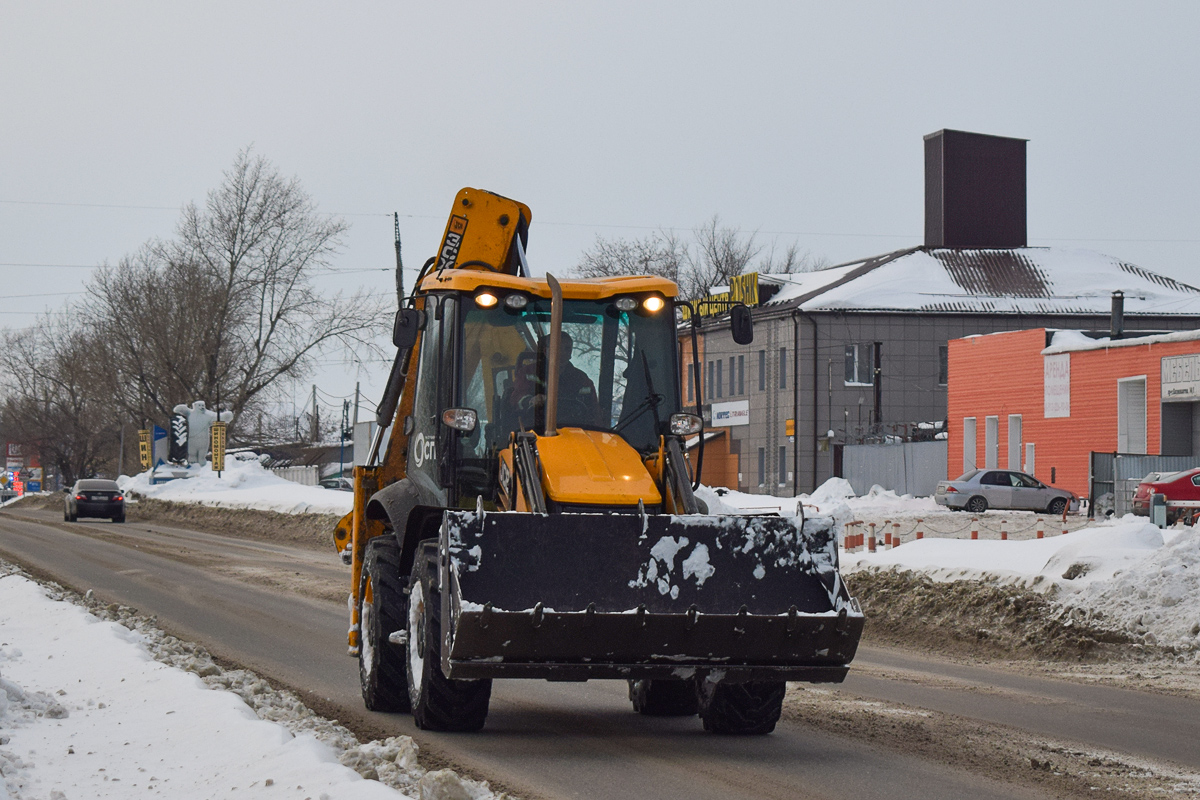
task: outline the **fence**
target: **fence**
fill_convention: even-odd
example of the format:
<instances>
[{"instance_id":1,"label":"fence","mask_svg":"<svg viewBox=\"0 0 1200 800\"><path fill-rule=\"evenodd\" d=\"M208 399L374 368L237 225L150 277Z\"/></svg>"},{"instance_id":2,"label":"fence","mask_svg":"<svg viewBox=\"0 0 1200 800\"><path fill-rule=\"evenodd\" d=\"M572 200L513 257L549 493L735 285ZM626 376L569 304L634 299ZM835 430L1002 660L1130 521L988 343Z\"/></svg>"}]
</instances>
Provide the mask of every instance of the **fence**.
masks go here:
<instances>
[{"instance_id":1,"label":"fence","mask_svg":"<svg viewBox=\"0 0 1200 800\"><path fill-rule=\"evenodd\" d=\"M317 486L320 479L320 468L317 466L291 466L287 467L277 467L270 470L274 474L286 480L309 486Z\"/></svg>"},{"instance_id":2,"label":"fence","mask_svg":"<svg viewBox=\"0 0 1200 800\"><path fill-rule=\"evenodd\" d=\"M1200 466L1200 459L1192 456L1165 456L1134 454L1091 452L1090 457L1089 484L1089 514L1104 513L1111 509L1117 517L1132 512L1131 502L1138 485L1145 476L1153 472L1166 473L1176 472Z\"/></svg>"},{"instance_id":3,"label":"fence","mask_svg":"<svg viewBox=\"0 0 1200 800\"><path fill-rule=\"evenodd\" d=\"M948 441L942 440L929 442L910 442L874 445L845 445L842 454L842 475L860 496L876 485L903 495L927 496L933 494L939 481L946 479L948 464Z\"/></svg>"}]
</instances>

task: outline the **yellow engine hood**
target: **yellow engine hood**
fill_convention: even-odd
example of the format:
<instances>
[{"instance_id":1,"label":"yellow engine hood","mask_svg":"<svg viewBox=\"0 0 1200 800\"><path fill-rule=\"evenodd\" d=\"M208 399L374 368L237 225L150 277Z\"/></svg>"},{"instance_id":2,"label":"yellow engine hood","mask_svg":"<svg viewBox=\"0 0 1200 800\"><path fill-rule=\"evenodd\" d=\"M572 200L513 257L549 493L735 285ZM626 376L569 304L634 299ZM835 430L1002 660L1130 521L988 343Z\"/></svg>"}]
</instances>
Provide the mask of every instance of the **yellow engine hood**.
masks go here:
<instances>
[{"instance_id":1,"label":"yellow engine hood","mask_svg":"<svg viewBox=\"0 0 1200 800\"><path fill-rule=\"evenodd\" d=\"M543 489L547 498L559 503L622 506L636 505L639 499L648 504L659 504L663 498L635 450L621 437L613 434L576 428L562 428L556 437L538 437L537 446L543 469Z\"/></svg>"}]
</instances>

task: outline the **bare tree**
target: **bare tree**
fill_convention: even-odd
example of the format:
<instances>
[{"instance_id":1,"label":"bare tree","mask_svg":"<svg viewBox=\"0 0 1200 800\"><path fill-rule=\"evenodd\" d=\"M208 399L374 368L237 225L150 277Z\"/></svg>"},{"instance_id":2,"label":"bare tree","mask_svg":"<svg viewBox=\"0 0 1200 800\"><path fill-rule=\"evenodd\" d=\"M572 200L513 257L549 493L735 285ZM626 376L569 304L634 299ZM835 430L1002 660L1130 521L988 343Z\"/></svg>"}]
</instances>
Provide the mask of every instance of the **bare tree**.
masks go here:
<instances>
[{"instance_id":1,"label":"bare tree","mask_svg":"<svg viewBox=\"0 0 1200 800\"><path fill-rule=\"evenodd\" d=\"M0 372L4 380L3 414L7 435L37 452L43 467L53 467L65 483L112 469L117 455L119 436L119 424L111 406L94 392L89 366L97 351L94 336L72 314L64 313L54 317L44 317L28 329L5 333L0 351Z\"/></svg>"},{"instance_id":2,"label":"bare tree","mask_svg":"<svg viewBox=\"0 0 1200 800\"><path fill-rule=\"evenodd\" d=\"M379 332L389 329L387 303L363 292L328 297L315 290L313 279L338 253L345 222L320 214L297 180L283 178L269 161L242 150L219 187L210 193L203 209L191 204L185 208L174 240L151 242L113 267L100 270L91 288L95 301L87 310L88 318L103 335L111 368L110 390L123 411L137 418L167 416L174 404L200 399L232 409L236 420L279 379L300 379L313 367L316 356L330 349L375 350Z\"/></svg>"},{"instance_id":3,"label":"bare tree","mask_svg":"<svg viewBox=\"0 0 1200 800\"><path fill-rule=\"evenodd\" d=\"M598 236L590 249L584 252L573 274L585 277L649 274L668 278L678 283L683 299L694 299L708 295L714 286L727 285L733 277L754 270L765 273L788 274L822 268L826 262L800 250L794 242L779 252L774 242L765 252L756 232L747 234L737 227L722 225L719 216L715 215L692 231L691 242L684 242L672 231L659 231L639 240L608 239Z\"/></svg>"}]
</instances>

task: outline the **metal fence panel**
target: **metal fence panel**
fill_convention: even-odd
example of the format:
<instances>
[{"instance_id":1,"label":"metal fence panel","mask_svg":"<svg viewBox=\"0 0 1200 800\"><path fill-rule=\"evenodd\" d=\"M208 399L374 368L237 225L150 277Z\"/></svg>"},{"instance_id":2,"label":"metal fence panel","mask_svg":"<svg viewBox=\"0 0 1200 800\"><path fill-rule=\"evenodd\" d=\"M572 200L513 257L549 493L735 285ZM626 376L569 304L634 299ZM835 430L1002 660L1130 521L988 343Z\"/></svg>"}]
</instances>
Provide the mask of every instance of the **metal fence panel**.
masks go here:
<instances>
[{"instance_id":1,"label":"metal fence panel","mask_svg":"<svg viewBox=\"0 0 1200 800\"><path fill-rule=\"evenodd\" d=\"M316 486L320 478L319 473L321 469L317 466L290 466L288 467L282 467L272 468L271 472L284 479L308 486Z\"/></svg>"},{"instance_id":2,"label":"metal fence panel","mask_svg":"<svg viewBox=\"0 0 1200 800\"><path fill-rule=\"evenodd\" d=\"M948 466L948 441L941 440L930 442L908 442L900 444L874 445L845 445L843 452L843 475L859 495L866 494L875 484L902 495L928 496L933 494L939 481L946 479Z\"/></svg>"}]
</instances>

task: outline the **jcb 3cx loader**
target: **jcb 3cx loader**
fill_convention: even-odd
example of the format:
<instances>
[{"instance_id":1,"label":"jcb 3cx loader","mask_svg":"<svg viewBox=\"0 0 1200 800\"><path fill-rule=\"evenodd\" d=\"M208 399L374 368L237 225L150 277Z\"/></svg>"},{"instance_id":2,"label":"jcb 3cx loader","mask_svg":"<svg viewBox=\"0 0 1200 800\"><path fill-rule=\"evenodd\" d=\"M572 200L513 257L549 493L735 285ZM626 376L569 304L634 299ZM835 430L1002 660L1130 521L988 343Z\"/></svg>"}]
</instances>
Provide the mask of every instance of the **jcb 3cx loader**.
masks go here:
<instances>
[{"instance_id":1,"label":"jcb 3cx loader","mask_svg":"<svg viewBox=\"0 0 1200 800\"><path fill-rule=\"evenodd\" d=\"M831 520L801 517L712 515L694 493L700 477L684 455L684 439L703 435L699 398L692 415L681 406L679 345L676 284L653 276L566 281L531 277L525 254L530 208L484 190L462 189L456 199L438 254L426 263L392 333L398 351L382 401L368 465L354 468L354 509L337 526L334 543L351 569L349 649L359 659L362 694L369 710L412 712L418 727L444 731L477 731L485 722L493 678L626 679L635 710L648 715L700 715L707 730L720 733L767 734L779 719L786 681L841 682L860 640L864 616L841 582ZM734 338L743 345L752 338L748 308L733 309ZM381 460L383 430L392 430Z\"/></svg>"}]
</instances>

